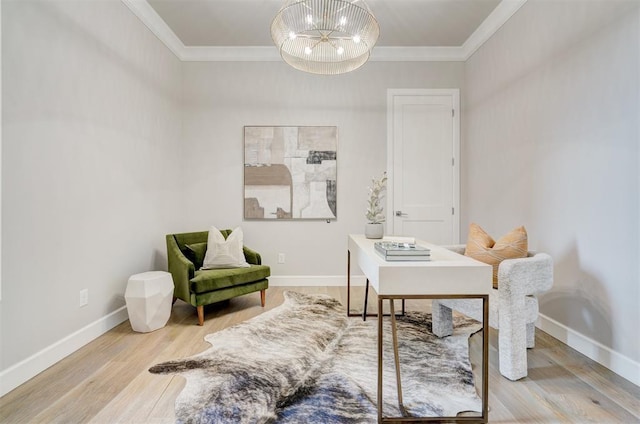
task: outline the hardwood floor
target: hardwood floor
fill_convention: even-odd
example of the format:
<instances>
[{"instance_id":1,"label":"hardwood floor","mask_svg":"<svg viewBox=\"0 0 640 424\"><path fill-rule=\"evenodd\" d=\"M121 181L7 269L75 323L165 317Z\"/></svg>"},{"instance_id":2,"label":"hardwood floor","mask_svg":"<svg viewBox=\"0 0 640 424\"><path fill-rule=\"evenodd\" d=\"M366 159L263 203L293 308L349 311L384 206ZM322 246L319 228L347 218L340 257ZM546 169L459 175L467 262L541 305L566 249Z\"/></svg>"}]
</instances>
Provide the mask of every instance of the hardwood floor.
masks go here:
<instances>
[{"instance_id":1,"label":"hardwood floor","mask_svg":"<svg viewBox=\"0 0 640 424\"><path fill-rule=\"evenodd\" d=\"M177 376L152 375L147 371L150 366L163 361L192 355L209 348L204 336L253 317L282 303L285 289L309 293L326 293L346 304L346 287L273 287L267 290L266 309L261 308L259 292L206 308L204 327L198 326L195 308L180 301L174 305L171 318L166 327L151 333L137 333L125 322L6 395L0 399L0 423L174 423L174 399L185 385L184 378ZM517 382L506 380L498 373L497 332L490 332L489 418L491 423L640 423L640 388L540 331L536 332L536 348L528 351L529 376ZM482 338L476 334L471 341L471 363L478 363ZM354 287L352 295L352 307L362 305L362 287ZM407 309L428 308L428 301L407 301Z\"/></svg>"}]
</instances>

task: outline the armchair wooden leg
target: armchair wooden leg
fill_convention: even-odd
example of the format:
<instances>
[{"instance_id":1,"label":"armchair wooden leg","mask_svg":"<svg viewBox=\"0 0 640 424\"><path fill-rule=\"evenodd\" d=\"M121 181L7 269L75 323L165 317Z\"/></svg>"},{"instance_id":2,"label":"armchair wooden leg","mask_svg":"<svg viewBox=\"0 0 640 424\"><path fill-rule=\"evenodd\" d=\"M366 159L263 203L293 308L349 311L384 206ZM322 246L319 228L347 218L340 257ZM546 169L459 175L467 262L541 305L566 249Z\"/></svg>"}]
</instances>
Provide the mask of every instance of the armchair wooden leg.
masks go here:
<instances>
[{"instance_id":1,"label":"armchair wooden leg","mask_svg":"<svg viewBox=\"0 0 640 424\"><path fill-rule=\"evenodd\" d=\"M266 289L264 289L260 291L261 305L263 307L265 307L266 301Z\"/></svg>"},{"instance_id":2,"label":"armchair wooden leg","mask_svg":"<svg viewBox=\"0 0 640 424\"><path fill-rule=\"evenodd\" d=\"M204 306L197 306L198 323L200 327L204 325Z\"/></svg>"}]
</instances>

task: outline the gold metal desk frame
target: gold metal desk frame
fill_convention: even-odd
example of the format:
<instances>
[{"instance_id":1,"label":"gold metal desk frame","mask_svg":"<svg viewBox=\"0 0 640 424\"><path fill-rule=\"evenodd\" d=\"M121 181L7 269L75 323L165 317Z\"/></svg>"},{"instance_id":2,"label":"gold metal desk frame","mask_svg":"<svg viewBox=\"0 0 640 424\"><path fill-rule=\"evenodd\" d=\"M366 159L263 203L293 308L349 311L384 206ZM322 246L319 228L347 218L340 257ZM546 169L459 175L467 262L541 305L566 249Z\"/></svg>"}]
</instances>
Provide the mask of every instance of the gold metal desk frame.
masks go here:
<instances>
[{"instance_id":1,"label":"gold metal desk frame","mask_svg":"<svg viewBox=\"0 0 640 424\"><path fill-rule=\"evenodd\" d=\"M385 293L381 294L377 291L388 292L388 287L383 290L376 290L376 286L374 285L378 298L378 315L370 314L370 315L383 317L383 304L385 300L389 300L393 347L396 372L396 381L400 411L404 411L402 396L402 388L397 338L396 318L394 304L394 300L399 299L403 300L403 313L404 311L404 299L416 299L461 298L482 299L483 303L482 342L482 382L481 387L482 407L481 416L427 417L384 417L383 412L383 322L383 318L378 320L378 376L377 399L378 423L427 422L447 422L488 423L488 346L489 336L488 332L489 306L489 299L488 292L491 286L491 280L489 276L487 290L481 290L481 294L469 293L450 293L419 294L403 293L393 294ZM380 280L380 272L371 272L386 263L369 249L365 252L358 252L361 259L365 258L370 262L363 267L359 262L360 267L368 280L371 276ZM363 243L362 236L350 234L347 252L347 304L349 309L350 299L351 249L360 249ZM402 267L401 263L396 262L392 265L397 268ZM346 313L350 316L360 316L360 314L350 314L348 308ZM427 270L423 279L428 280L429 276ZM489 270L486 275L490 276L490 265ZM414 263L409 267L416 268ZM414 272L419 270L413 269ZM376 255L375 259L372 255Z\"/></svg>"}]
</instances>

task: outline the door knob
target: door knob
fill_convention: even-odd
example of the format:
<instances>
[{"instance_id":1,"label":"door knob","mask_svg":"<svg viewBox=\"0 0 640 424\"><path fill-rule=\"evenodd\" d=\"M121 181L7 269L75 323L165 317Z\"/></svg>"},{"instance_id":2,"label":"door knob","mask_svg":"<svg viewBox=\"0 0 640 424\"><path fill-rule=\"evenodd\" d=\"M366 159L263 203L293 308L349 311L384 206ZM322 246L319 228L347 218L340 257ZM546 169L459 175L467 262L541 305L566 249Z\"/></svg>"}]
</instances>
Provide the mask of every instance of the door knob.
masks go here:
<instances>
[{"instance_id":1,"label":"door knob","mask_svg":"<svg viewBox=\"0 0 640 424\"><path fill-rule=\"evenodd\" d=\"M405 217L409 215L405 213L404 213L401 211L396 211L395 214L396 217Z\"/></svg>"}]
</instances>

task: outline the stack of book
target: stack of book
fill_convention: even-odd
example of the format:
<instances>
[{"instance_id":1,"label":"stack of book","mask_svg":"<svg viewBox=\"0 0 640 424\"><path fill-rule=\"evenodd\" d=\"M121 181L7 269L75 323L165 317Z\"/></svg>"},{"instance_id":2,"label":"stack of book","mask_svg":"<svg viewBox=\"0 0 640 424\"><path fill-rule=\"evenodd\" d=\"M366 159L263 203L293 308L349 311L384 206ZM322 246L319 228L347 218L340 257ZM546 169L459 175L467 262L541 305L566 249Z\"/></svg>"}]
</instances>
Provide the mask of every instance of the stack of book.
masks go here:
<instances>
[{"instance_id":1,"label":"stack of book","mask_svg":"<svg viewBox=\"0 0 640 424\"><path fill-rule=\"evenodd\" d=\"M430 261L430 249L425 247L410 243L406 243L383 241L374 243L375 251L387 261Z\"/></svg>"}]
</instances>

